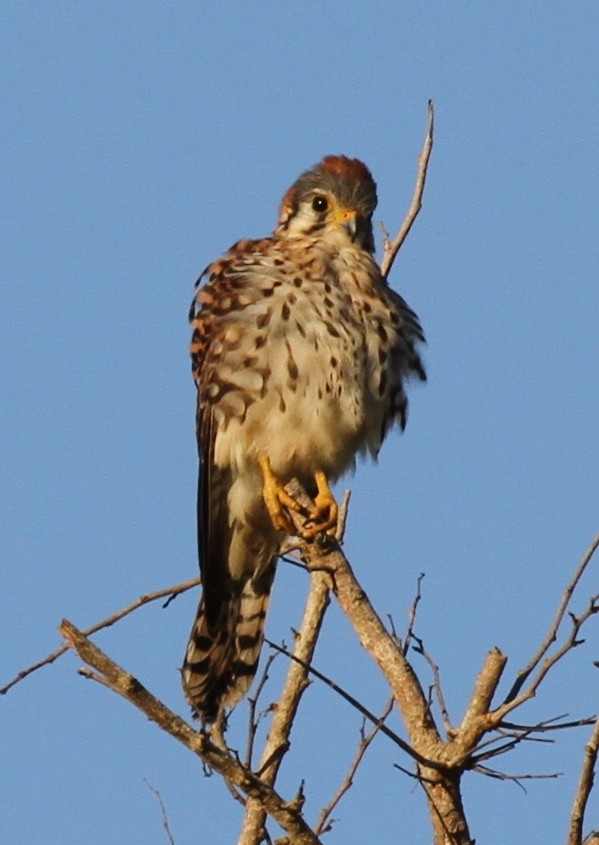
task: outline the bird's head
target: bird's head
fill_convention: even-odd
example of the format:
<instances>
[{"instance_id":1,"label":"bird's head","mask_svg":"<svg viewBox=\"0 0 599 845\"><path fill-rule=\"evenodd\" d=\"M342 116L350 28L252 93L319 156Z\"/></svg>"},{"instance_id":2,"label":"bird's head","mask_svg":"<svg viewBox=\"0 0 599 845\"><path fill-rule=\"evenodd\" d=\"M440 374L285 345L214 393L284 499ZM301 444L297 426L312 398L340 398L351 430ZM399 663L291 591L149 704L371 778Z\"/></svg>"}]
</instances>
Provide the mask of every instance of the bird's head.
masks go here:
<instances>
[{"instance_id":1,"label":"bird's head","mask_svg":"<svg viewBox=\"0 0 599 845\"><path fill-rule=\"evenodd\" d=\"M372 229L372 215L377 203L376 185L368 168L360 160L331 155L326 157L312 169L303 173L289 189L282 200L277 230L277 234L289 236L335 236L335 240L342 235L369 252L374 252L374 241Z\"/></svg>"}]
</instances>

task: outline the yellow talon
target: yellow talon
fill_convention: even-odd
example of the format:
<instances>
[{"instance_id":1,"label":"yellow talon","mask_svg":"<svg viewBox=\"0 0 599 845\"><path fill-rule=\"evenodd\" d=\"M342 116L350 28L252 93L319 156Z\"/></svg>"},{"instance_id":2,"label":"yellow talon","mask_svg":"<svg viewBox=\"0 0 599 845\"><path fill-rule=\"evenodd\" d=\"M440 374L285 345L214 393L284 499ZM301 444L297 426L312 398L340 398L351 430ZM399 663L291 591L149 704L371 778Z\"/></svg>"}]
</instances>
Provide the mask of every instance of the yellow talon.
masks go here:
<instances>
[{"instance_id":1,"label":"yellow talon","mask_svg":"<svg viewBox=\"0 0 599 845\"><path fill-rule=\"evenodd\" d=\"M302 536L306 539L313 539L317 534L324 533L334 537L337 531L338 507L328 483L325 472L319 471L314 474L318 492L315 501L315 506L304 526Z\"/></svg>"},{"instance_id":2,"label":"yellow talon","mask_svg":"<svg viewBox=\"0 0 599 845\"><path fill-rule=\"evenodd\" d=\"M314 474L317 490L314 507L310 512L290 495L273 473L269 458L265 456L258 459L263 475L263 497L269 514L276 529L290 535L299 535L307 540L312 540L319 534L325 533L334 537L337 529L338 507L329 486L325 473L320 470ZM305 517L305 521L301 529L297 529L289 515L288 511L298 513Z\"/></svg>"},{"instance_id":3,"label":"yellow talon","mask_svg":"<svg viewBox=\"0 0 599 845\"><path fill-rule=\"evenodd\" d=\"M273 473L268 457L260 457L259 462L263 476L263 497L268 511L274 525L278 530L290 535L296 535L297 531L291 519L284 509L299 513L307 516L307 510L291 496L286 491Z\"/></svg>"}]
</instances>

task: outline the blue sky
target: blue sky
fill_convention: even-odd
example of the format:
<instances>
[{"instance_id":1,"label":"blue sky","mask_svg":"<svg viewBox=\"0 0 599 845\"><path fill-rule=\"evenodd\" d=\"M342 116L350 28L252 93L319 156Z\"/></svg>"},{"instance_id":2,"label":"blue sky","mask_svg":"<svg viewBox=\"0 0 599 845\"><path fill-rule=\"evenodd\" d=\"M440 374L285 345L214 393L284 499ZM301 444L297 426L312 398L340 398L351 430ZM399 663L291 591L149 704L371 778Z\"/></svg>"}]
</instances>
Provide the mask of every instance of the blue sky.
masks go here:
<instances>
[{"instance_id":1,"label":"blue sky","mask_svg":"<svg viewBox=\"0 0 599 845\"><path fill-rule=\"evenodd\" d=\"M395 229L409 204L429 97L437 103L437 131L424 208L391 274L393 284L417 311L427 332L429 384L413 390L407 434L389 438L376 465L358 468L345 550L377 607L403 630L418 573L426 572L417 631L442 668L450 712L457 723L487 649L498 644L509 656L505 687L541 640L567 579L598 529L597 453L598 385L598 8L596 3L375 3L184 3L5 3L0 11L3 131L1 348L2 360L2 682L58 644L57 626L64 615L85 627L148 591L187 579L196 573L194 395L187 355L187 311L198 272L237 238L271 231L281 195L298 174L329 152L363 157L380 185L377 218ZM118 698L75 675L79 662L70 655L22 683L0 701L3 783L0 840L16 844L166 842L158 807L143 778L162 792L177 844L235 840L241 814L218 778L204 779L199 763ZM562 840L588 728L546 745L526 747L499 762L509 772L564 772L562 779L527 783L527 795L516 786L469 775L463 785L472 834L488 844ZM421 797L392 764L407 762L380 737L358 777L327 842L431 841ZM310 819L336 789L357 742L358 716L316 683L308 693L280 790L291 796L305 775ZM188 594L164 609L151 605L96 640L179 713L186 714L177 673L197 599ZM519 714L520 720L591 715L598 707L596 628L588 627L587 643L549 679L542 696ZM316 663L376 711L385 702L385 689L338 610L332 609ZM280 640L298 623L305 587L303 574L280 567L268 633ZM598 582L596 564L573 607L580 611ZM237 713L230 737L242 746L246 713ZM597 827L599 795L594 797L588 822Z\"/></svg>"}]
</instances>

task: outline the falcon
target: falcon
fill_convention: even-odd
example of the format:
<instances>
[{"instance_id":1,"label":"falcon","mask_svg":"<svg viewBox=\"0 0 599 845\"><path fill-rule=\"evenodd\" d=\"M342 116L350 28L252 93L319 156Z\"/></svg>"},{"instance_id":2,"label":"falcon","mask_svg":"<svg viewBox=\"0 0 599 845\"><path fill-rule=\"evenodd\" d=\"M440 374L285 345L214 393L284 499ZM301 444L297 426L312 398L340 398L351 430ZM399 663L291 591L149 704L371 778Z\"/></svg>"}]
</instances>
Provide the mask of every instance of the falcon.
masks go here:
<instances>
[{"instance_id":1,"label":"falcon","mask_svg":"<svg viewBox=\"0 0 599 845\"><path fill-rule=\"evenodd\" d=\"M194 711L205 723L213 722L221 708L232 708L247 693L257 668L279 547L286 535L298 534L289 513L304 511L285 490L286 483L296 477L315 502L298 532L309 542L321 533L334 534L338 510L328 484L355 466L356 455L376 456L389 429L396 423L403 431L407 414L406 380L427 378L417 348L425 339L417 316L388 284L375 260L372 218L377 202L376 185L368 168L359 160L331 154L299 177L283 197L277 225L271 237L240 240L201 274L190 313L192 370L197 389L197 437L199 454L198 545L203 591L182 669L184 692Z\"/></svg>"}]
</instances>

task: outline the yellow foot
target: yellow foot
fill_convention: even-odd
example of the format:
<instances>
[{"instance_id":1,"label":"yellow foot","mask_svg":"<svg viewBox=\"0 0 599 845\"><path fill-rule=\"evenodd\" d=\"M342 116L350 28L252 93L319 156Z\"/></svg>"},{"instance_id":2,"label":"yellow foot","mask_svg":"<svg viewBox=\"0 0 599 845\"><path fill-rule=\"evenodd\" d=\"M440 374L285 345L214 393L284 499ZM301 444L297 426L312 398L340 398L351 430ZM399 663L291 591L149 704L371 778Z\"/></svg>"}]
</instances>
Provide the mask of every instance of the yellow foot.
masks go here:
<instances>
[{"instance_id":1,"label":"yellow foot","mask_svg":"<svg viewBox=\"0 0 599 845\"><path fill-rule=\"evenodd\" d=\"M335 536L337 530L338 512L338 507L331 490L324 472L320 471L314 474L318 492L315 501L315 506L303 526L302 535L305 539L313 539L317 534L325 533L331 536Z\"/></svg>"},{"instance_id":2,"label":"yellow foot","mask_svg":"<svg viewBox=\"0 0 599 845\"><path fill-rule=\"evenodd\" d=\"M291 518L286 511L296 512L304 516L309 517L308 511L290 495L286 491L274 474L268 457L261 457L259 461L263 476L263 496L268 512L276 529L292 536L298 533Z\"/></svg>"},{"instance_id":3,"label":"yellow foot","mask_svg":"<svg viewBox=\"0 0 599 845\"><path fill-rule=\"evenodd\" d=\"M260 457L259 462L263 476L263 496L268 512L276 529L292 536L298 535L307 540L311 540L320 534L325 533L331 536L335 536L337 528L338 514L338 507L329 486L325 473L321 471L316 472L314 477L317 487L317 493L313 509L309 511L286 491L273 472L268 457ZM298 529L289 515L289 511L302 515L305 519L302 527Z\"/></svg>"}]
</instances>

